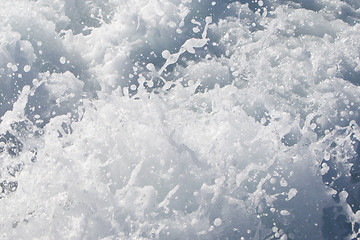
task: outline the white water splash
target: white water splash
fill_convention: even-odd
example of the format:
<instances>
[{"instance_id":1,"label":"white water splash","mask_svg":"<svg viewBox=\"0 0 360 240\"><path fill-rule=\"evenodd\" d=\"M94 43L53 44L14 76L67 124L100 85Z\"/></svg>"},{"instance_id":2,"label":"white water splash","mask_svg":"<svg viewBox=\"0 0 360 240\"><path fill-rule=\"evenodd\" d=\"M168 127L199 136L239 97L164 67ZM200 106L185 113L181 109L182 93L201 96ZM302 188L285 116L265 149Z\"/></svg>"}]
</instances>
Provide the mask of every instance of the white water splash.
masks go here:
<instances>
[{"instance_id":1,"label":"white water splash","mask_svg":"<svg viewBox=\"0 0 360 240\"><path fill-rule=\"evenodd\" d=\"M360 4L355 1L257 1L244 4L240 1L142 0L76 1L64 0L12 1L4 0L0 9L0 178L0 222L2 239L285 239L356 239L360 228L359 203L359 103Z\"/></svg>"}]
</instances>

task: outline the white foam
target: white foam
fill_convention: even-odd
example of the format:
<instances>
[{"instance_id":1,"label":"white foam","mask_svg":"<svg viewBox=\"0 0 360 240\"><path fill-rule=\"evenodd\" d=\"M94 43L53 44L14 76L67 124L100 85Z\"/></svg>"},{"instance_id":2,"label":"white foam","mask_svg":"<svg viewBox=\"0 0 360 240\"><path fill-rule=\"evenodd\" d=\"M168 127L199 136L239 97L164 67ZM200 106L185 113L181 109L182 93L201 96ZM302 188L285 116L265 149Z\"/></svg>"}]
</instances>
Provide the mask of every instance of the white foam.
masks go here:
<instances>
[{"instance_id":1,"label":"white foam","mask_svg":"<svg viewBox=\"0 0 360 240\"><path fill-rule=\"evenodd\" d=\"M360 218L351 201L358 198L352 189L356 177L356 145L360 138L358 123L360 91L358 87L359 45L358 3L317 0L312 3L283 3L279 1L259 1L249 4L183 0L83 1L59 0L17 1L4 0L0 12L0 111L1 115L0 130L1 182L0 205L3 238L13 239L41 238L136 239L214 239L218 238L261 239L271 235L279 239L328 238L327 227L332 226L332 234L339 236L346 230L335 228L349 225L353 232L346 232L351 238L357 237L354 228ZM340 205L343 210L331 215ZM259 9L254 13L249 7Z\"/></svg>"}]
</instances>

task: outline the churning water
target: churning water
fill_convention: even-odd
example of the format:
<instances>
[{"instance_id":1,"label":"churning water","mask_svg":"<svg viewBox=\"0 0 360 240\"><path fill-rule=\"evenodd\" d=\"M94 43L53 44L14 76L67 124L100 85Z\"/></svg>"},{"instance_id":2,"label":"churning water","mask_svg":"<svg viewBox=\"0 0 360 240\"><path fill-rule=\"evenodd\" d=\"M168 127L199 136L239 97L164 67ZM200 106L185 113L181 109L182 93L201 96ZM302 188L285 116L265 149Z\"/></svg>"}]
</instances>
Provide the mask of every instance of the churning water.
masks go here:
<instances>
[{"instance_id":1,"label":"churning water","mask_svg":"<svg viewBox=\"0 0 360 240\"><path fill-rule=\"evenodd\" d=\"M356 0L123 0L1 0L0 7L0 235L2 239L284 239L358 239L360 232L360 11L360 2Z\"/></svg>"}]
</instances>

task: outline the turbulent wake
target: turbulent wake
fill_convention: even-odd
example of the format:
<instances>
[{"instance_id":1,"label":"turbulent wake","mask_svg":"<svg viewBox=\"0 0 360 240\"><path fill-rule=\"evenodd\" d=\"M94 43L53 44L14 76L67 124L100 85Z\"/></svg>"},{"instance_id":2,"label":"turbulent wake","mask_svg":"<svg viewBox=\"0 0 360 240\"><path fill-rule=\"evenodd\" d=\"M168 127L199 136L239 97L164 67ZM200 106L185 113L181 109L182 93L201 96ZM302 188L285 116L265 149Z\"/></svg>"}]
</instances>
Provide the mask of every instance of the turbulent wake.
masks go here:
<instances>
[{"instance_id":1,"label":"turbulent wake","mask_svg":"<svg viewBox=\"0 0 360 240\"><path fill-rule=\"evenodd\" d=\"M0 235L2 239L317 239L360 239L360 2L356 0L225 0L1 0L0 7Z\"/></svg>"}]
</instances>

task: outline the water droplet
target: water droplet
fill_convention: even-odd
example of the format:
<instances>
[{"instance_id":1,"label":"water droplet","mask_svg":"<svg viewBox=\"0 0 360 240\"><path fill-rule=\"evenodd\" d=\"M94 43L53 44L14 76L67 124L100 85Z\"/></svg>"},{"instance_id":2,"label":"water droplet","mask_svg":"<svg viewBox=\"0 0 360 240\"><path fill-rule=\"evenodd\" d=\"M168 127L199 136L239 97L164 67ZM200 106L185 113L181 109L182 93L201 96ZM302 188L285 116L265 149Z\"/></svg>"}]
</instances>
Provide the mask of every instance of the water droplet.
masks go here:
<instances>
[{"instance_id":1,"label":"water droplet","mask_svg":"<svg viewBox=\"0 0 360 240\"><path fill-rule=\"evenodd\" d=\"M216 218L214 221L214 226L218 227L222 224L222 220L220 218Z\"/></svg>"},{"instance_id":2,"label":"water droplet","mask_svg":"<svg viewBox=\"0 0 360 240\"><path fill-rule=\"evenodd\" d=\"M25 65L24 68L24 72L29 72L31 70L31 66L27 65Z\"/></svg>"},{"instance_id":3,"label":"water droplet","mask_svg":"<svg viewBox=\"0 0 360 240\"><path fill-rule=\"evenodd\" d=\"M66 63L66 59L63 55L62 58L61 56L59 60L61 64L65 64Z\"/></svg>"}]
</instances>

